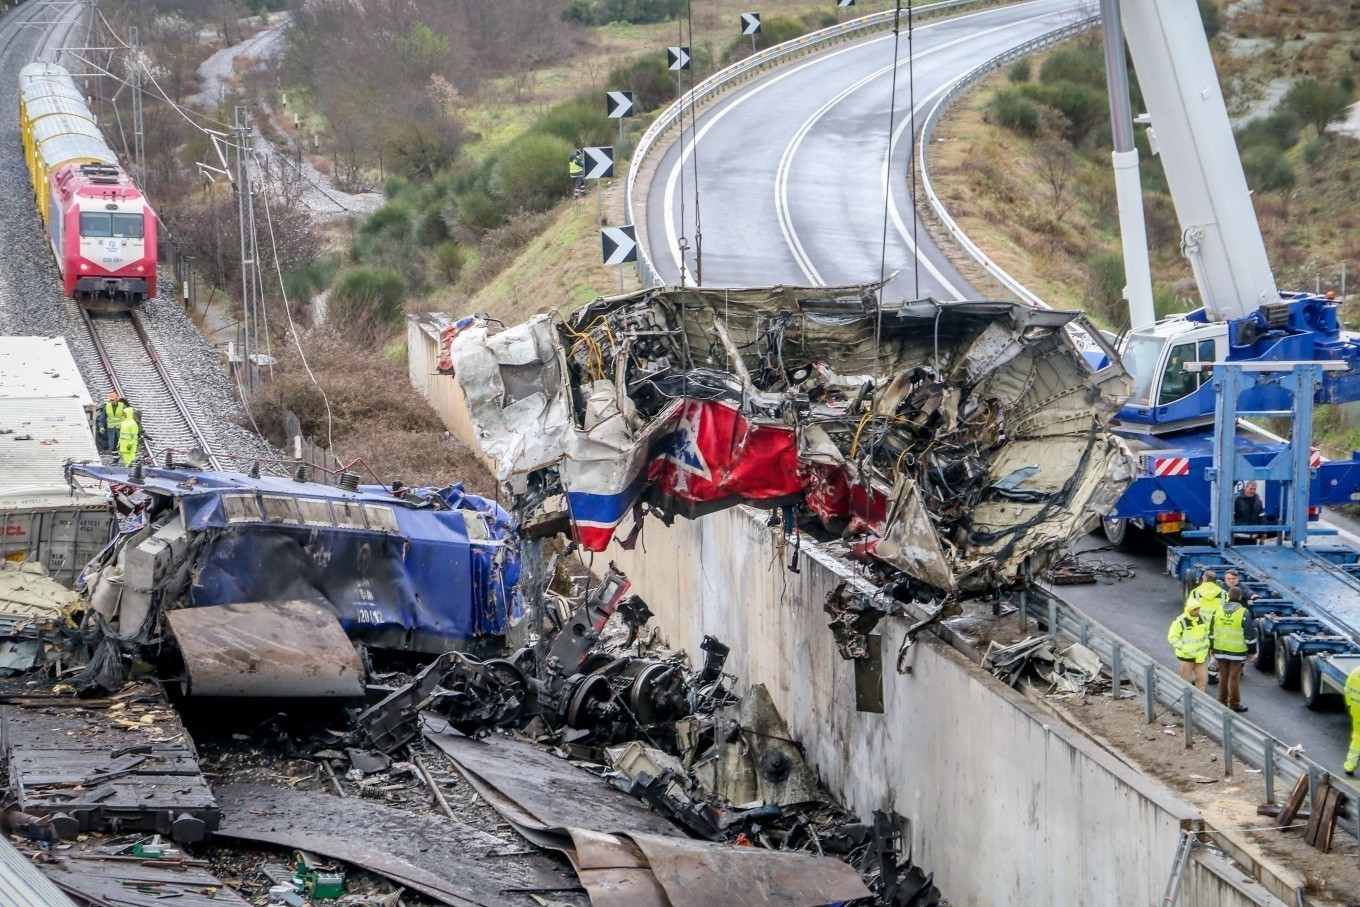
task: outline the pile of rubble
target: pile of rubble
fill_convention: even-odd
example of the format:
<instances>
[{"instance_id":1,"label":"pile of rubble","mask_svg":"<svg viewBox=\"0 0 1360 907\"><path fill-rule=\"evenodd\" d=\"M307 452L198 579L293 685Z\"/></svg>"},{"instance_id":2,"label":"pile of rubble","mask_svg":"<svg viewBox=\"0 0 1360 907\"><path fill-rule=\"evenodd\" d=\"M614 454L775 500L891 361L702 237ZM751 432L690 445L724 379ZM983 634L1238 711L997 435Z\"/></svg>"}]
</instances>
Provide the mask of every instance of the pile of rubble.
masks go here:
<instances>
[{"instance_id":1,"label":"pile of rubble","mask_svg":"<svg viewBox=\"0 0 1360 907\"><path fill-rule=\"evenodd\" d=\"M518 495L517 507L544 532L568 531L588 549L602 551L615 536L631 545L644 514L693 517L741 502L784 509L786 531L805 525L848 542L854 555L898 570L926 594L984 590L1026 581L1117 500L1132 477L1132 456L1106 428L1128 392L1128 378L1113 350L1081 316L1006 302L879 302L877 286L830 288L655 288L589 303L561 321L547 314L510 329L460 321L447 339L449 367L458 378L483 447Z\"/></svg>"},{"instance_id":2,"label":"pile of rubble","mask_svg":"<svg viewBox=\"0 0 1360 907\"><path fill-rule=\"evenodd\" d=\"M143 645L124 668L138 679L109 694L53 682L56 651L69 659L82 638L71 611L44 626L50 648L33 658L34 671L7 679L0 691L0 755L8 777L0 807L10 839L72 903L106 905L196 904L575 905L840 904L931 905L939 893L903 851L903 819L881 813L868 823L849 815L822 790L763 687L753 684L740 698L724 668L727 646L705 639L697 670L682 653L659 650L645 627L651 613L613 570L573 601L547 594L545 632L506 659L449 651L419 665L414 674L376 674L364 658L358 696L239 700L266 715L236 731L225 700L185 699L183 722ZM170 608L170 622L212 608ZM0 876L10 850L0 841ZM222 642L243 646L239 634Z\"/></svg>"}]
</instances>

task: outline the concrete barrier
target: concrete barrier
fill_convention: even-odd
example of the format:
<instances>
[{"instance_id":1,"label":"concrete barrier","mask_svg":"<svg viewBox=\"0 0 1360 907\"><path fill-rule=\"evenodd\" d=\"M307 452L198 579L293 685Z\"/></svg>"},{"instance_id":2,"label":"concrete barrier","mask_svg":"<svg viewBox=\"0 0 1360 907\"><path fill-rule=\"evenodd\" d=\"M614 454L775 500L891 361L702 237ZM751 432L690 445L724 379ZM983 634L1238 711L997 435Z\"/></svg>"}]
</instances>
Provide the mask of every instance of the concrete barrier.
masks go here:
<instances>
[{"instance_id":1,"label":"concrete barrier","mask_svg":"<svg viewBox=\"0 0 1360 907\"><path fill-rule=\"evenodd\" d=\"M1199 822L1198 814L1159 783L1139 774L927 633L906 655L909 673L898 675L893 665L908 622L888 618L882 628L882 713L857 710L856 664L840 658L821 603L841 580L873 591L850 565L817 548L805 546L797 575L785 569L789 554L760 513L742 507L694 521L677 520L671 528L649 521L636 550L608 552L634 581L670 644L696 652L703 635L714 634L732 647L728 668L744 682L764 682L827 787L861 816L877 808L893 809L910 819L914 860L930 873L952 904L1019 904L1145 905L1161 903L1181 833ZM1188 865L1181 904L1220 907L1279 903L1213 862L1196 859ZM860 677L860 695L875 699L872 678Z\"/></svg>"},{"instance_id":2,"label":"concrete barrier","mask_svg":"<svg viewBox=\"0 0 1360 907\"><path fill-rule=\"evenodd\" d=\"M438 315L425 317L410 315L407 322L408 377L412 385L432 406L447 429L461 442L475 452L494 476L495 464L484 455L467 411L463 392L455 376L438 374L439 340L440 331L448 324L448 318Z\"/></svg>"}]
</instances>

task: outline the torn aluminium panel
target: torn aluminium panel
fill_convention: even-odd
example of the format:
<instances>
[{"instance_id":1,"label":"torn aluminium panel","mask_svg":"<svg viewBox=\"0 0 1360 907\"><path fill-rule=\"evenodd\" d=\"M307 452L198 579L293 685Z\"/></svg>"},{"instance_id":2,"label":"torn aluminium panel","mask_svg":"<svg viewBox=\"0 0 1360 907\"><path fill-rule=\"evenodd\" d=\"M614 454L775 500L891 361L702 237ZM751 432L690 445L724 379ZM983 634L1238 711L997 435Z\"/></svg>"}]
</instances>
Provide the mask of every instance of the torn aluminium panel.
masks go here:
<instances>
[{"instance_id":1,"label":"torn aluminium panel","mask_svg":"<svg viewBox=\"0 0 1360 907\"><path fill-rule=\"evenodd\" d=\"M830 532L848 537L859 554L890 565L936 590L977 589L1021 581L1113 505L1132 477L1132 457L1106 427L1128 392L1129 378L1104 340L1079 313L1052 312L1010 302L911 302L879 304L876 287L743 289L660 288L594 301L559 323L546 315L498 333L476 322L452 341L452 360L474 424L501 477L528 499L563 492L573 534L587 549L602 550L647 509L690 518L741 502L770 507L802 503ZM1076 332L1106 352L1110 364L1095 372L1071 335Z\"/></svg>"},{"instance_id":2,"label":"torn aluminium panel","mask_svg":"<svg viewBox=\"0 0 1360 907\"><path fill-rule=\"evenodd\" d=\"M145 504L83 577L93 610L101 616L109 637L143 644L151 638L161 614L182 604L192 607L307 600L326 604L351 639L374 647L436 653L500 640L520 615L518 526L495 502L464 493L461 486L425 490L413 500L367 486L352 490L267 476L146 468L139 474L117 467L73 466L73 472L136 491Z\"/></svg>"}]
</instances>

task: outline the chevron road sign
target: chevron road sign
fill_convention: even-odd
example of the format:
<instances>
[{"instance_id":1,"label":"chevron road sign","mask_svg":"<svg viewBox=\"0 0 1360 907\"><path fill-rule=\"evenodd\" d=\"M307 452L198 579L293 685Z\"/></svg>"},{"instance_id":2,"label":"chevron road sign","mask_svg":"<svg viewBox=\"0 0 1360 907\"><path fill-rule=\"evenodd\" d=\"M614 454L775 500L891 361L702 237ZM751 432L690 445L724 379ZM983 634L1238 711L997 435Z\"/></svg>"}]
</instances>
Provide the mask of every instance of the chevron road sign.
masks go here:
<instances>
[{"instance_id":1,"label":"chevron road sign","mask_svg":"<svg viewBox=\"0 0 1360 907\"><path fill-rule=\"evenodd\" d=\"M740 13L742 30L741 35L755 35L761 31L761 14L757 12Z\"/></svg>"},{"instance_id":2,"label":"chevron road sign","mask_svg":"<svg viewBox=\"0 0 1360 907\"><path fill-rule=\"evenodd\" d=\"M612 145L602 147L584 147L586 171L583 178L596 180L614 177L614 159Z\"/></svg>"},{"instance_id":3,"label":"chevron road sign","mask_svg":"<svg viewBox=\"0 0 1360 907\"><path fill-rule=\"evenodd\" d=\"M601 230L603 265L620 265L637 260L637 244L635 227L631 225L619 227L606 227Z\"/></svg>"},{"instance_id":4,"label":"chevron road sign","mask_svg":"<svg viewBox=\"0 0 1360 907\"><path fill-rule=\"evenodd\" d=\"M629 91L607 91L607 117L612 118L619 118L630 117L634 115L634 108L633 93Z\"/></svg>"},{"instance_id":5,"label":"chevron road sign","mask_svg":"<svg viewBox=\"0 0 1360 907\"><path fill-rule=\"evenodd\" d=\"M837 7L842 8L851 7L855 5L855 0L837 0Z\"/></svg>"},{"instance_id":6,"label":"chevron road sign","mask_svg":"<svg viewBox=\"0 0 1360 907\"><path fill-rule=\"evenodd\" d=\"M689 70L691 67L691 57L690 48L686 46L673 46L667 48L668 58L668 68L672 71Z\"/></svg>"}]
</instances>

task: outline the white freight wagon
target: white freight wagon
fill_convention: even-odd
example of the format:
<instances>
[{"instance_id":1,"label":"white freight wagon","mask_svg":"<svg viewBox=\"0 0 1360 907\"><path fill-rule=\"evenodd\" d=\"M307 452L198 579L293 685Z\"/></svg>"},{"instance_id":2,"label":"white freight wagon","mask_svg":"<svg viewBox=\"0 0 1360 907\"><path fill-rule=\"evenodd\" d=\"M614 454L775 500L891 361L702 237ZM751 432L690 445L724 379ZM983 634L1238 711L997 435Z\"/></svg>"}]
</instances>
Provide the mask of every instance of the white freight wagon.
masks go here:
<instances>
[{"instance_id":1,"label":"white freight wagon","mask_svg":"<svg viewBox=\"0 0 1360 907\"><path fill-rule=\"evenodd\" d=\"M10 561L36 561L42 563L54 579L71 586L84 565L108 543L114 527L107 491L101 491L97 483L78 477L68 480L65 469L67 462L100 462L92 427L95 407L64 338L58 337L0 337L0 555Z\"/></svg>"}]
</instances>

